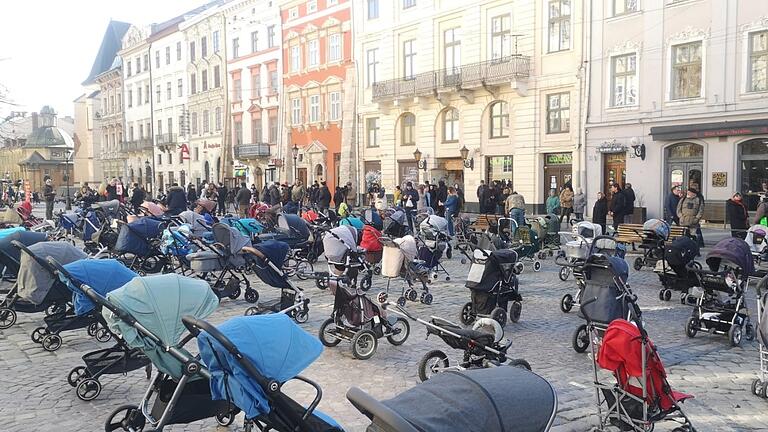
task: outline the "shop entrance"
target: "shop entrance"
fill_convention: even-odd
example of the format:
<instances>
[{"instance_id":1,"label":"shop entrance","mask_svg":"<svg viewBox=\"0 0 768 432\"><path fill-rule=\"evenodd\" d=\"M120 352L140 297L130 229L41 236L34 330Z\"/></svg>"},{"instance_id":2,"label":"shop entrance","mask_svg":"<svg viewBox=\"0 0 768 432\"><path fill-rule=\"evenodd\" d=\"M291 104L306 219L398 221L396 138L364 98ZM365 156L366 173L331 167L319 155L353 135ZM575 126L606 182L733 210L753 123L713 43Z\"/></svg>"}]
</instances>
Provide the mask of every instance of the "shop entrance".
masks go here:
<instances>
[{"instance_id":1,"label":"shop entrance","mask_svg":"<svg viewBox=\"0 0 768 432\"><path fill-rule=\"evenodd\" d=\"M543 184L544 188L543 202L549 195L549 191L554 188L558 193L565 184L570 182L572 178L572 153L550 153L545 155L544 174L544 180Z\"/></svg>"},{"instance_id":2,"label":"shop entrance","mask_svg":"<svg viewBox=\"0 0 768 432\"><path fill-rule=\"evenodd\" d=\"M626 183L626 153L605 153L603 156L603 170L604 176L603 187L603 191L609 201L612 199L611 187L613 184L618 182L622 188L623 188Z\"/></svg>"},{"instance_id":3,"label":"shop entrance","mask_svg":"<svg viewBox=\"0 0 768 432\"><path fill-rule=\"evenodd\" d=\"M703 146L692 143L680 143L669 147L665 150L666 158L665 180L664 184L665 188L663 196L670 190L672 186L680 186L684 189L696 186L702 193L703 157Z\"/></svg>"},{"instance_id":4,"label":"shop entrance","mask_svg":"<svg viewBox=\"0 0 768 432\"><path fill-rule=\"evenodd\" d=\"M763 193L762 183L768 182L768 138L757 138L742 143L739 147L739 164L740 186L739 188L750 211L756 210L760 200L759 193Z\"/></svg>"}]
</instances>

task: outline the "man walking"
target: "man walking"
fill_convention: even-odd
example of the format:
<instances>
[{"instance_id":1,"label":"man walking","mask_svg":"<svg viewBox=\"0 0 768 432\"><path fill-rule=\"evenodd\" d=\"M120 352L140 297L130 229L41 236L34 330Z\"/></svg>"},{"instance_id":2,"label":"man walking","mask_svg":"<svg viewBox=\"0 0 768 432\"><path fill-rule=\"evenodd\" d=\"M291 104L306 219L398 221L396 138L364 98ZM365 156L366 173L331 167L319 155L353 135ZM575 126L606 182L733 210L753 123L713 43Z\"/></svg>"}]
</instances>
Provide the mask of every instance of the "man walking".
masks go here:
<instances>
[{"instance_id":1,"label":"man walking","mask_svg":"<svg viewBox=\"0 0 768 432\"><path fill-rule=\"evenodd\" d=\"M252 195L250 189L246 188L246 183L243 182L236 196L236 202L238 206L238 213L241 218L246 218L248 215L248 211Z\"/></svg>"},{"instance_id":2,"label":"man walking","mask_svg":"<svg viewBox=\"0 0 768 432\"><path fill-rule=\"evenodd\" d=\"M44 193L43 193L46 206L46 220L53 220L53 210L55 197L56 193L52 184L52 180L49 178L45 180Z\"/></svg>"}]
</instances>

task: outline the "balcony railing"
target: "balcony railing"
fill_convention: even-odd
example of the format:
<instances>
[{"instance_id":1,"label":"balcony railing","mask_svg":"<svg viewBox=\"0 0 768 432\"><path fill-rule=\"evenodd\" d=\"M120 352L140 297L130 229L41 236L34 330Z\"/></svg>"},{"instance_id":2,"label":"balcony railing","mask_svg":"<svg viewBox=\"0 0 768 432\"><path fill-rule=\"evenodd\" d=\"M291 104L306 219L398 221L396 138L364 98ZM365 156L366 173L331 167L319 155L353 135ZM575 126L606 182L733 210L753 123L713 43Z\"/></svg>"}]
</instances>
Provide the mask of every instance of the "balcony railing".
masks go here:
<instances>
[{"instance_id":1,"label":"balcony railing","mask_svg":"<svg viewBox=\"0 0 768 432\"><path fill-rule=\"evenodd\" d=\"M498 85L515 79L528 78L530 71L530 56L514 55L498 59L468 64L452 68L444 69L422 73L411 77L393 79L373 84L373 101L378 102L409 97L426 96L442 90L461 89L471 89L487 85Z\"/></svg>"},{"instance_id":2,"label":"balcony railing","mask_svg":"<svg viewBox=\"0 0 768 432\"><path fill-rule=\"evenodd\" d=\"M241 159L245 159L263 157L269 157L271 153L270 146L268 143L254 143L250 144L243 144L235 145L234 150L235 158Z\"/></svg>"},{"instance_id":3,"label":"balcony railing","mask_svg":"<svg viewBox=\"0 0 768 432\"><path fill-rule=\"evenodd\" d=\"M158 145L164 145L175 144L178 142L177 137L177 135L172 133L166 133L164 134L160 134L156 135L156 141Z\"/></svg>"},{"instance_id":4,"label":"balcony railing","mask_svg":"<svg viewBox=\"0 0 768 432\"><path fill-rule=\"evenodd\" d=\"M148 138L141 138L121 143L120 148L121 151L139 151L151 149L153 148L153 144L152 139L147 137Z\"/></svg>"}]
</instances>

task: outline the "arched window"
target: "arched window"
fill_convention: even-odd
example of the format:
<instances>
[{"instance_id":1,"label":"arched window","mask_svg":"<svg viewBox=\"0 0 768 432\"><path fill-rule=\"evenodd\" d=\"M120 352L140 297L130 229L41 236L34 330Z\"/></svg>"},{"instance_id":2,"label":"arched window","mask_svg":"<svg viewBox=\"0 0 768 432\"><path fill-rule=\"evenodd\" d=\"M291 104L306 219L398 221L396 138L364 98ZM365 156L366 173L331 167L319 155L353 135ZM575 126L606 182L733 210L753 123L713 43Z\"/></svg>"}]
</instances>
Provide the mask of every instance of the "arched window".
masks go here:
<instances>
[{"instance_id":1,"label":"arched window","mask_svg":"<svg viewBox=\"0 0 768 432\"><path fill-rule=\"evenodd\" d=\"M508 137L509 133L509 119L508 104L503 101L492 102L490 109L490 137L495 138Z\"/></svg>"},{"instance_id":2,"label":"arched window","mask_svg":"<svg viewBox=\"0 0 768 432\"><path fill-rule=\"evenodd\" d=\"M442 119L443 143L458 142L459 136L459 113L457 109L453 108L449 108L443 112Z\"/></svg>"},{"instance_id":3,"label":"arched window","mask_svg":"<svg viewBox=\"0 0 768 432\"><path fill-rule=\"evenodd\" d=\"M415 145L415 131L416 119L414 114L410 113L404 113L401 118L400 122L401 122L400 130L401 134L401 145L406 146Z\"/></svg>"},{"instance_id":4,"label":"arched window","mask_svg":"<svg viewBox=\"0 0 768 432\"><path fill-rule=\"evenodd\" d=\"M323 166L321 164L317 164L315 168L315 179L320 181L323 180L323 176L324 172Z\"/></svg>"}]
</instances>

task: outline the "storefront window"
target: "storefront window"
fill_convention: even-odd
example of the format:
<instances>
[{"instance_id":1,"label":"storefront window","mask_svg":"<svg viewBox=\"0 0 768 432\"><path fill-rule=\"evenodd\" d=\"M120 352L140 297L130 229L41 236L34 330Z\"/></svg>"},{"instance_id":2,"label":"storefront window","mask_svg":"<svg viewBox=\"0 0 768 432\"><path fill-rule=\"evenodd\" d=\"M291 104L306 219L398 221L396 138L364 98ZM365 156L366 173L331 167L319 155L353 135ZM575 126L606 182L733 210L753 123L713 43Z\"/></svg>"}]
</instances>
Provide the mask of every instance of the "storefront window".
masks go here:
<instances>
[{"instance_id":1,"label":"storefront window","mask_svg":"<svg viewBox=\"0 0 768 432\"><path fill-rule=\"evenodd\" d=\"M671 159L702 158L703 156L703 146L691 143L686 143L673 146L668 149L668 158Z\"/></svg>"},{"instance_id":2,"label":"storefront window","mask_svg":"<svg viewBox=\"0 0 768 432\"><path fill-rule=\"evenodd\" d=\"M406 183L410 181L414 184L418 184L418 168L415 162L399 162L399 184L403 189Z\"/></svg>"},{"instance_id":3,"label":"storefront window","mask_svg":"<svg viewBox=\"0 0 768 432\"><path fill-rule=\"evenodd\" d=\"M768 181L768 139L764 138L758 138L743 143L740 147L740 190L745 197L748 205L749 210L755 210L759 201L757 193L762 192L762 183Z\"/></svg>"},{"instance_id":4,"label":"storefront window","mask_svg":"<svg viewBox=\"0 0 768 432\"><path fill-rule=\"evenodd\" d=\"M513 160L512 156L495 156L491 157L487 157L487 176L486 180L489 185L494 181L499 180L507 180L511 182L513 179Z\"/></svg>"}]
</instances>

